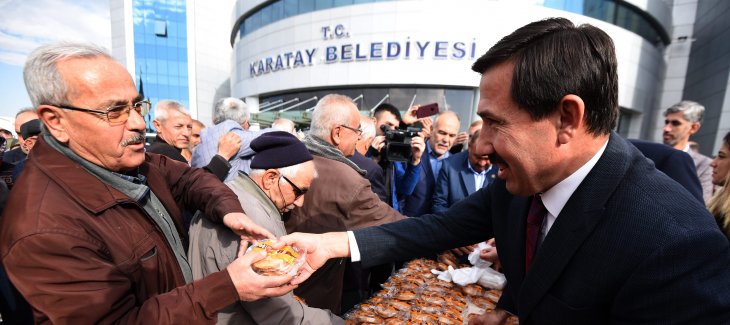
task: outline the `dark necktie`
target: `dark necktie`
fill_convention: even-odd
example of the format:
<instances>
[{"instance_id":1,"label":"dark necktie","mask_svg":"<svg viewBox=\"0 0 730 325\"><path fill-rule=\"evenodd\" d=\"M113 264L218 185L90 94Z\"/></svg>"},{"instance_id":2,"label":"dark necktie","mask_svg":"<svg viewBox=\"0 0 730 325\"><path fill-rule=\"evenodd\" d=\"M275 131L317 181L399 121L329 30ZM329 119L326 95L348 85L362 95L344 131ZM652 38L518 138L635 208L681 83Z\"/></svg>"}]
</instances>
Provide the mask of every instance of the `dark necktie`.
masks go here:
<instances>
[{"instance_id":1,"label":"dark necktie","mask_svg":"<svg viewBox=\"0 0 730 325\"><path fill-rule=\"evenodd\" d=\"M528 271L535 254L540 233L547 211L539 195L535 194L533 197L527 218L525 246L525 271Z\"/></svg>"}]
</instances>

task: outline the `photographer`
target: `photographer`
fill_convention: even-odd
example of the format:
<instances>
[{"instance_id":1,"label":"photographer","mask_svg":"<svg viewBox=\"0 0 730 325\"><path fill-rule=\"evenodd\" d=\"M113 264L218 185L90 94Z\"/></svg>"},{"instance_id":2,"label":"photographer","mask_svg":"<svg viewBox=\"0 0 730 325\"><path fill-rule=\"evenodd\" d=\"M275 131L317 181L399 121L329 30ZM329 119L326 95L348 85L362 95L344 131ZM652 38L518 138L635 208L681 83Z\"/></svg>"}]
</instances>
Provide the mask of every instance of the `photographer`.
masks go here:
<instances>
[{"instance_id":1,"label":"photographer","mask_svg":"<svg viewBox=\"0 0 730 325\"><path fill-rule=\"evenodd\" d=\"M425 143L424 138L430 128L431 120L427 118L420 120L415 120L415 111L418 106L412 107L406 114L409 118L414 117L405 125L411 125L418 121L425 127L419 132L413 129L409 130L402 130L398 128L402 124L400 113L397 108L390 104L385 103L380 105L375 109L374 114L377 135L373 141L367 155L377 160L385 172L385 183L390 199L389 204L395 209L400 211L399 200L411 194L418 183L421 170L421 158L425 149ZM395 139L401 145L399 150L390 154L384 149L389 147L393 148L392 140L388 141L386 134L391 134L391 139ZM410 152L404 148L405 142L410 145ZM396 161L391 158L395 156L401 158Z\"/></svg>"}]
</instances>

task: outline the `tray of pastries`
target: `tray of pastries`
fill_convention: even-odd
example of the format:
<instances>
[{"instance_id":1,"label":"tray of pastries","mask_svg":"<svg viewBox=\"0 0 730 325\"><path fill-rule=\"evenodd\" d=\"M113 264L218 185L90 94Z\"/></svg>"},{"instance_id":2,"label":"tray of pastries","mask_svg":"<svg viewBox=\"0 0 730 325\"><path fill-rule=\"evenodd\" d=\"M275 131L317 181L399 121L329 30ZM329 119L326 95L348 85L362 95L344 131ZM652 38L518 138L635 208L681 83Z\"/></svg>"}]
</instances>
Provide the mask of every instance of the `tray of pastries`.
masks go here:
<instances>
[{"instance_id":1,"label":"tray of pastries","mask_svg":"<svg viewBox=\"0 0 730 325\"><path fill-rule=\"evenodd\" d=\"M485 288L477 284L471 284L463 287L453 283L437 279L431 270L444 270L449 266L445 263L427 259L417 259L409 262L383 284L383 289L345 314L346 324L467 324L469 319L485 312L491 312L495 307L501 295L501 291ZM510 316L506 324L518 324L516 317Z\"/></svg>"}]
</instances>

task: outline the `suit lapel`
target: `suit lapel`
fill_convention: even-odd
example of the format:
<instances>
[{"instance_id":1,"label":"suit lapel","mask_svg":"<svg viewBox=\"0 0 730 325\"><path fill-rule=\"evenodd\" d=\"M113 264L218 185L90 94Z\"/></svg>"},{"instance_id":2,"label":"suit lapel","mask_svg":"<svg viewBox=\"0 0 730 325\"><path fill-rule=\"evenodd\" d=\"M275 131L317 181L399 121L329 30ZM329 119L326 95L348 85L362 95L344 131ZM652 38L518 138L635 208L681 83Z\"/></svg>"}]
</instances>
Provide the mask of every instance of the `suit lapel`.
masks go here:
<instances>
[{"instance_id":1,"label":"suit lapel","mask_svg":"<svg viewBox=\"0 0 730 325\"><path fill-rule=\"evenodd\" d=\"M498 167L497 165L492 165L486 174L486 178L482 185L482 189L486 187L493 182L497 175Z\"/></svg>"},{"instance_id":2,"label":"suit lapel","mask_svg":"<svg viewBox=\"0 0 730 325\"><path fill-rule=\"evenodd\" d=\"M466 196L470 195L476 191L475 186L475 182L473 174L469 169L468 165L468 158L465 154L463 159L459 159L460 167L461 172L459 173L461 180L462 185L465 190Z\"/></svg>"},{"instance_id":3,"label":"suit lapel","mask_svg":"<svg viewBox=\"0 0 730 325\"><path fill-rule=\"evenodd\" d=\"M530 313L558 279L576 252L602 219L605 205L630 165L629 148L626 142L614 133L610 136L609 144L598 162L572 195L556 220L534 258L530 271L525 275L519 294L519 309L520 319L527 319ZM523 242L525 234L523 225L520 234ZM524 225L527 212L521 216ZM522 245L521 256L524 256L524 242Z\"/></svg>"}]
</instances>

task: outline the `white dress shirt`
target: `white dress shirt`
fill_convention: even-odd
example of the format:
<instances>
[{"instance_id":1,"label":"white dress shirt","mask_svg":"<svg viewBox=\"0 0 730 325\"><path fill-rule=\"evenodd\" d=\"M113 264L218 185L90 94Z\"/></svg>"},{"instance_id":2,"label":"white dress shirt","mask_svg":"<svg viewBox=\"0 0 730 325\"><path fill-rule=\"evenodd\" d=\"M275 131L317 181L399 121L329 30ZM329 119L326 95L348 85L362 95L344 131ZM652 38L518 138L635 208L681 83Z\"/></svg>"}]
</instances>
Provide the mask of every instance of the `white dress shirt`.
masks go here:
<instances>
[{"instance_id":1,"label":"white dress shirt","mask_svg":"<svg viewBox=\"0 0 730 325\"><path fill-rule=\"evenodd\" d=\"M606 149L608 141L607 140L593 157L581 167L572 174L545 192L540 195L544 205L548 212L546 219L543 223L540 235L539 242L543 241L552 226L569 199L588 174L596 164ZM354 235L352 231L347 231L348 236L352 262L359 262L361 257Z\"/></svg>"},{"instance_id":2,"label":"white dress shirt","mask_svg":"<svg viewBox=\"0 0 730 325\"><path fill-rule=\"evenodd\" d=\"M539 239L540 244L542 242L564 207L577 188L596 164L605 150L608 142L606 142L592 158L572 174L540 195L543 203L548 212L545 221L543 223Z\"/></svg>"}]
</instances>

